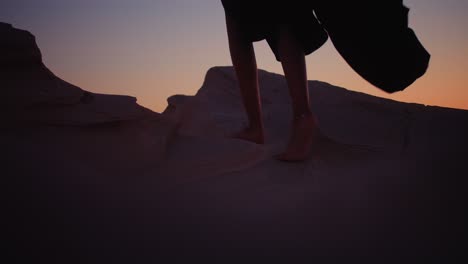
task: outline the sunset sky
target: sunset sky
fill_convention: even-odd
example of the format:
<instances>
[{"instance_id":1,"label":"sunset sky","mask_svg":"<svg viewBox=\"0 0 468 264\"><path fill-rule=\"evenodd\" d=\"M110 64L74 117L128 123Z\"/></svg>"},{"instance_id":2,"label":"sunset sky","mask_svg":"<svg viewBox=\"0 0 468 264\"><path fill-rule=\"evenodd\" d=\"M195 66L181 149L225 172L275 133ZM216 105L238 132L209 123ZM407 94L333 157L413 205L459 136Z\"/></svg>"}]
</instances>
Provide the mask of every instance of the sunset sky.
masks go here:
<instances>
[{"instance_id":1,"label":"sunset sky","mask_svg":"<svg viewBox=\"0 0 468 264\"><path fill-rule=\"evenodd\" d=\"M140 104L158 112L163 111L166 106L166 97L176 94L194 95L201 86L206 72L210 67L231 65L226 34L223 8L220 0L89 0L74 1L66 0L1 0L0 5L0 21L11 24L15 27L28 30L35 35L46 65L61 78L89 91L101 93L131 95L137 97ZM431 55L431 62L427 73L404 91L389 95L370 85L352 70L340 56L329 41L320 49L307 57L308 75L309 80L319 80L357 91L401 101L468 109L468 13L468 0L404 0L405 5L410 8L410 25ZM274 58L266 42L255 43L259 68L282 74L282 67Z\"/></svg>"}]
</instances>

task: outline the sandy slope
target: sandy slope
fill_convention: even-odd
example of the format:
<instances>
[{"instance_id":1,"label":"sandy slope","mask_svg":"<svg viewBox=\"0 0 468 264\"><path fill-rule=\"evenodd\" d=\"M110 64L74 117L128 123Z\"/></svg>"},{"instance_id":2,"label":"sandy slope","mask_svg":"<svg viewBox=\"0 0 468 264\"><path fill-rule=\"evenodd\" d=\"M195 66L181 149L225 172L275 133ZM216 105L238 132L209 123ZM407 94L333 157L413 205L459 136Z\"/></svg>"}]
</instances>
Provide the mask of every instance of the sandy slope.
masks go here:
<instances>
[{"instance_id":1,"label":"sandy slope","mask_svg":"<svg viewBox=\"0 0 468 264\"><path fill-rule=\"evenodd\" d=\"M309 81L312 104L323 134L306 162L293 164L276 161L270 156L282 150L288 138L291 109L284 76L260 71L261 92L267 131L267 142L262 146L224 136L246 123L232 67L214 67L208 71L203 85L195 96L176 95L168 98L168 108L162 113L155 113L138 105L132 97L89 93L58 78L43 65L32 35L0 23L0 86L4 95L0 141L3 153L6 235L13 253L18 258L42 258L63 263L111 263L115 262L142 263L164 256L205 255L218 256L227 263L226 256L289 257L327 262L356 256L361 262L376 256L382 262L393 260L397 263L412 262L417 258L435 260L460 253L457 249L464 238L465 220L463 213L466 197L468 115L468 111L397 102L351 91L318 81Z\"/></svg>"}]
</instances>

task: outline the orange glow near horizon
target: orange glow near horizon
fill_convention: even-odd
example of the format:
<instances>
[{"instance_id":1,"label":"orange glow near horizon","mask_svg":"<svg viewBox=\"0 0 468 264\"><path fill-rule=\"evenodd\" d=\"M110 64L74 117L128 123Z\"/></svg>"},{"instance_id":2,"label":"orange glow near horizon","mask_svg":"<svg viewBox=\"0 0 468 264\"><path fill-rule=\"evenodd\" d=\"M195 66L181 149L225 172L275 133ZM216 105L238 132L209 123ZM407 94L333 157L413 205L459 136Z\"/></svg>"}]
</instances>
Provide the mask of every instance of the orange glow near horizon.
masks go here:
<instances>
[{"instance_id":1,"label":"orange glow near horizon","mask_svg":"<svg viewBox=\"0 0 468 264\"><path fill-rule=\"evenodd\" d=\"M189 0L122 1L118 0L105 0L64 3L59 1L45 0L40 3L30 0L1 2L0 7L0 21L10 23L15 27L27 30L35 35L46 65L61 78L91 92L137 96L139 104L158 112L165 110L167 97L176 94L194 95L201 86L207 70L212 67L231 65L226 35L223 9L220 0L193 1ZM399 101L463 109L468 109L468 36L466 32L468 4L465 0L448 0L443 3L438 0L405 0L405 4L410 8L410 25L431 55L431 62L427 73L404 91L393 94L387 94L369 84L354 72L338 54L330 41L317 51L307 57L308 80L318 80L349 89ZM281 66L274 58L266 42L255 43L258 67L267 71L283 74ZM30 5L19 4L27 1Z\"/></svg>"}]
</instances>

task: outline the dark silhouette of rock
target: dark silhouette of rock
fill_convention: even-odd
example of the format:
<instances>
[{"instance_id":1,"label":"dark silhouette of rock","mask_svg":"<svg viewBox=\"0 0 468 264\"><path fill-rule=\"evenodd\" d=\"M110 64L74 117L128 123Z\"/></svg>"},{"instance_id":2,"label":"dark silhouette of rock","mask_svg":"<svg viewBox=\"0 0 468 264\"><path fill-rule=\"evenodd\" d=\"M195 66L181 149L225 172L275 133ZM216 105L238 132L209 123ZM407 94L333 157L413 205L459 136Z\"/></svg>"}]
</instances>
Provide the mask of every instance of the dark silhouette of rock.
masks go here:
<instances>
[{"instance_id":1,"label":"dark silhouette of rock","mask_svg":"<svg viewBox=\"0 0 468 264\"><path fill-rule=\"evenodd\" d=\"M351 91L318 81L309 81L312 108L317 115L322 133L308 160L297 164L282 163L271 157L287 143L291 109L284 76L263 71L259 72L267 136L265 146L226 137L246 122L234 72L231 67L216 67L209 69L202 87L194 96L176 95L168 98L168 108L162 113L155 113L136 104L134 97L92 94L57 78L43 65L32 35L0 23L1 61L0 82L4 100L9 103L2 105L3 122L0 137L2 151L5 204L2 219L7 230L3 237L9 243L6 251L20 262L71 263L150 263L170 259L176 261L186 257L200 257L226 262L236 257L245 262L260 262L266 259L286 262L345 263L354 262L391 263L438 262L461 255L465 231L466 177L468 170L464 163L468 153L468 111L394 101Z\"/></svg>"},{"instance_id":2,"label":"dark silhouette of rock","mask_svg":"<svg viewBox=\"0 0 468 264\"><path fill-rule=\"evenodd\" d=\"M41 53L35 42L34 36L26 31L15 29L10 24L0 23L0 34L2 38L0 42L0 83L4 97L9 99L2 104L2 119L17 122L34 122L61 125L81 125L139 119L156 115L150 111L136 104L136 99L128 96L104 95L87 92L57 77L43 64Z\"/></svg>"}]
</instances>

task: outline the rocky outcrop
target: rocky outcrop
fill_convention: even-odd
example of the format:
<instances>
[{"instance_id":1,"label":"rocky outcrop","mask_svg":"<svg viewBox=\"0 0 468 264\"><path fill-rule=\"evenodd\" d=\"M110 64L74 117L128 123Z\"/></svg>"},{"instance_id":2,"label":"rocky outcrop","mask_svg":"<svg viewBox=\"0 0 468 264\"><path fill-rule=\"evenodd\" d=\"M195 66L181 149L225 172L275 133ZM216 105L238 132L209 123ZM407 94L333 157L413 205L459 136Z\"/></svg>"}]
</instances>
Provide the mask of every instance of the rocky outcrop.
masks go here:
<instances>
[{"instance_id":1,"label":"rocky outcrop","mask_svg":"<svg viewBox=\"0 0 468 264\"><path fill-rule=\"evenodd\" d=\"M3 149L12 160L28 160L24 167L16 162L11 163L18 165L17 169L25 174L31 173L73 175L81 175L79 169L92 171L85 173L107 175L115 172L127 174L148 169L149 164L152 166L162 158L168 141L174 133L176 122L137 104L135 97L116 95L98 94L86 91L67 82L54 75L43 63L41 53L32 34L26 31L17 29L8 24L0 23L0 89L3 101L0 107L1 127L6 136L1 137ZM56 164L64 164L63 170L58 170ZM133 160L128 160L128 155L134 156Z\"/></svg>"},{"instance_id":2,"label":"rocky outcrop","mask_svg":"<svg viewBox=\"0 0 468 264\"><path fill-rule=\"evenodd\" d=\"M4 100L2 104L2 119L22 124L33 122L54 125L81 125L147 118L156 114L136 104L136 99L129 96L105 95L91 93L83 90L57 77L43 64L41 53L32 34L26 31L17 29L8 24L0 23L0 70L0 85Z\"/></svg>"}]
</instances>

